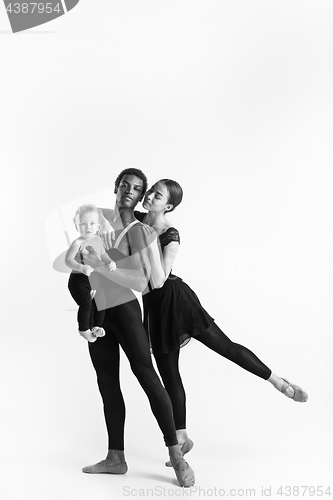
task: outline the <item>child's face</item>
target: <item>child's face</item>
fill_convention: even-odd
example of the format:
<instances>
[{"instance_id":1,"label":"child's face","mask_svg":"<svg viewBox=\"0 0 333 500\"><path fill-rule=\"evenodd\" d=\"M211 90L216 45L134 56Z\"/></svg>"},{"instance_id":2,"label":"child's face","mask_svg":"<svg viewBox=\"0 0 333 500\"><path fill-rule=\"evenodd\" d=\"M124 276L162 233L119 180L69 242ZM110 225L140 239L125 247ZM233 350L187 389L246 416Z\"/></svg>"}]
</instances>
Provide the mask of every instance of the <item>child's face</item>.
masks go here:
<instances>
[{"instance_id":1,"label":"child's face","mask_svg":"<svg viewBox=\"0 0 333 500\"><path fill-rule=\"evenodd\" d=\"M81 236L86 239L89 239L94 237L99 228L99 217L97 212L87 212L80 216L78 227Z\"/></svg>"}]
</instances>

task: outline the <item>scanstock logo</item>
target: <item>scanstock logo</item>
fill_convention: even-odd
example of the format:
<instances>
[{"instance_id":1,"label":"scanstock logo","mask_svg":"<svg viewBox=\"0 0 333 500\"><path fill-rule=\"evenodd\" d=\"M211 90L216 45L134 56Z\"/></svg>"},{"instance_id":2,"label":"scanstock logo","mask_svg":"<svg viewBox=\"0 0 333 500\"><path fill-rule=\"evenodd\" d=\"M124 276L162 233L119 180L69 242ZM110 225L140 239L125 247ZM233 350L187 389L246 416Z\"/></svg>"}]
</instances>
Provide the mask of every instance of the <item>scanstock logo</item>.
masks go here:
<instances>
[{"instance_id":1,"label":"scanstock logo","mask_svg":"<svg viewBox=\"0 0 333 500\"><path fill-rule=\"evenodd\" d=\"M4 0L4 4L6 9L13 33L29 29L46 23L65 14L76 6L79 2L79 0L64 0L42 1L36 2L16 1L12 2L7 0Z\"/></svg>"}]
</instances>

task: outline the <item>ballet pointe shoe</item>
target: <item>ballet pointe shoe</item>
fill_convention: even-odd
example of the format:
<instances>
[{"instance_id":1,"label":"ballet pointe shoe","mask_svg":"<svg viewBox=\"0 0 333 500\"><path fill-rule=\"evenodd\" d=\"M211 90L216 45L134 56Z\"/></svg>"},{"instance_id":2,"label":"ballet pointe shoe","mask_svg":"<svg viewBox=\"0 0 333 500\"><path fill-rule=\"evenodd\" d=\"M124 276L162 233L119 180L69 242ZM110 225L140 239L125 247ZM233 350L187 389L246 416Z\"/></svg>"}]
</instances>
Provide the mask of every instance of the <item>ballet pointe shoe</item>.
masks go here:
<instances>
[{"instance_id":1,"label":"ballet pointe shoe","mask_svg":"<svg viewBox=\"0 0 333 500\"><path fill-rule=\"evenodd\" d=\"M108 454L105 460L103 460L93 465L90 465L82 468L82 472L92 474L125 474L128 469L127 464L125 460L124 452L120 450L109 450Z\"/></svg>"},{"instance_id":2,"label":"ballet pointe shoe","mask_svg":"<svg viewBox=\"0 0 333 500\"><path fill-rule=\"evenodd\" d=\"M183 456L179 456L179 458L171 457L170 455L170 460L180 486L188 488L194 485L195 481L194 472L188 463L184 460Z\"/></svg>"},{"instance_id":3,"label":"ballet pointe shoe","mask_svg":"<svg viewBox=\"0 0 333 500\"><path fill-rule=\"evenodd\" d=\"M306 402L308 399L308 394L300 387L291 383L286 379L282 378L287 385L282 386L281 392L289 398L292 399L297 402ZM292 397L288 395L287 390L291 387L294 391L294 393Z\"/></svg>"},{"instance_id":4,"label":"ballet pointe shoe","mask_svg":"<svg viewBox=\"0 0 333 500\"><path fill-rule=\"evenodd\" d=\"M181 451L183 455L184 455L191 451L194 446L194 444L192 440L191 439L187 439L183 444L181 448ZM172 464L170 460L165 463L165 465L168 467L172 467Z\"/></svg>"}]
</instances>

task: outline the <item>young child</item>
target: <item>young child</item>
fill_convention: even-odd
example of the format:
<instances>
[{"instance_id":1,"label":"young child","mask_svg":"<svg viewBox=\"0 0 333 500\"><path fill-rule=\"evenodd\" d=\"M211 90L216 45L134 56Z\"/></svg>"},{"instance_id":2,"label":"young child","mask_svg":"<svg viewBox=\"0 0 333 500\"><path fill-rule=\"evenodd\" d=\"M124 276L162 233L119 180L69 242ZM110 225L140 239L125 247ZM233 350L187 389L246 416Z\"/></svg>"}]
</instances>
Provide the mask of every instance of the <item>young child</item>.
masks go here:
<instances>
[{"instance_id":1,"label":"young child","mask_svg":"<svg viewBox=\"0 0 333 500\"><path fill-rule=\"evenodd\" d=\"M78 312L78 320L79 334L90 342L95 342L97 338L105 335L105 331L101 326L103 322L105 311L103 310L98 311L94 298L95 293L99 304L105 302L103 288L98 286L99 282L99 276L96 272L91 279L88 278L94 270L91 266L82 264L82 255L89 252L84 248L87 246L92 246L102 261L108 264L110 271L116 270L116 264L110 258L105 251L101 238L96 234L99 228L99 211L97 207L93 205L87 204L79 207L75 214L74 221L76 228L80 233L80 237L74 240L67 251L65 259L66 265L72 269L69 280L68 287L73 298L79 307ZM90 283L93 279L93 287L97 290L92 290Z\"/></svg>"}]
</instances>

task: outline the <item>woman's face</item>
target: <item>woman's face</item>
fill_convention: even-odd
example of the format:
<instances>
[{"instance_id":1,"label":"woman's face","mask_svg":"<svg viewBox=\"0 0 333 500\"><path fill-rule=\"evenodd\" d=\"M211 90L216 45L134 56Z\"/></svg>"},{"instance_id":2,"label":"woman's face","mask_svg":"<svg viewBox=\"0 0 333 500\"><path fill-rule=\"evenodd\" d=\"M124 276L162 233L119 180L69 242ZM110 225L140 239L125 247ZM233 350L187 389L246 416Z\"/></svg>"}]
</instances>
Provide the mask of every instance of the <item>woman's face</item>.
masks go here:
<instances>
[{"instance_id":1,"label":"woman's face","mask_svg":"<svg viewBox=\"0 0 333 500\"><path fill-rule=\"evenodd\" d=\"M143 205L142 203L143 208L149 211L159 212L163 212L167 209L169 210L173 206L168 203L169 197L169 192L166 187L163 183L159 181L153 185L147 192L144 198Z\"/></svg>"}]
</instances>

